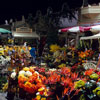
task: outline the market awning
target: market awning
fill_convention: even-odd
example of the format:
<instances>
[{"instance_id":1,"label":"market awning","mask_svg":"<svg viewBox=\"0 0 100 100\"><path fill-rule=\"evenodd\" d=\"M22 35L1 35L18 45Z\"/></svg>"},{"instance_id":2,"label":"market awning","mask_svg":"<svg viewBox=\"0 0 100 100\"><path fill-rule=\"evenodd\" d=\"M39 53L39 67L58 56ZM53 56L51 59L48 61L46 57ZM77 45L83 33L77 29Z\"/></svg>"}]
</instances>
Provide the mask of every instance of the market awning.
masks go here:
<instances>
[{"instance_id":1,"label":"market awning","mask_svg":"<svg viewBox=\"0 0 100 100\"><path fill-rule=\"evenodd\" d=\"M21 33L17 32L19 33L15 32L12 32L13 36L13 37L18 38L39 38L39 36L40 35L36 34L36 32L28 33Z\"/></svg>"},{"instance_id":2,"label":"market awning","mask_svg":"<svg viewBox=\"0 0 100 100\"><path fill-rule=\"evenodd\" d=\"M99 39L100 37L100 33L97 34L92 36L82 37L81 36L80 40L84 40L93 39Z\"/></svg>"},{"instance_id":3,"label":"market awning","mask_svg":"<svg viewBox=\"0 0 100 100\"><path fill-rule=\"evenodd\" d=\"M78 26L74 27L71 27L60 29L59 28L59 32L83 32L88 31L92 28L91 27L87 27Z\"/></svg>"},{"instance_id":4,"label":"market awning","mask_svg":"<svg viewBox=\"0 0 100 100\"><path fill-rule=\"evenodd\" d=\"M0 33L12 33L12 32L6 29L2 28L0 28Z\"/></svg>"}]
</instances>

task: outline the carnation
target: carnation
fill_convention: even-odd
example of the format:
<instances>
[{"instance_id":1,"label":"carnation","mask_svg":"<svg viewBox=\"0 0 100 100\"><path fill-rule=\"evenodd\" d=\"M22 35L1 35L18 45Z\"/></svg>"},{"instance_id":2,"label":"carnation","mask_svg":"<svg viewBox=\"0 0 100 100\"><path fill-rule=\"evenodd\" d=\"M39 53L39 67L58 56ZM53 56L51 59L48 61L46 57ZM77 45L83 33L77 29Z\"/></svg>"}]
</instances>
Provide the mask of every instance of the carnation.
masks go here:
<instances>
[{"instance_id":1,"label":"carnation","mask_svg":"<svg viewBox=\"0 0 100 100\"><path fill-rule=\"evenodd\" d=\"M26 71L25 74L27 76L32 76L32 73L30 71Z\"/></svg>"},{"instance_id":2,"label":"carnation","mask_svg":"<svg viewBox=\"0 0 100 100\"><path fill-rule=\"evenodd\" d=\"M14 72L11 74L11 77L13 80L16 76L16 72Z\"/></svg>"},{"instance_id":3,"label":"carnation","mask_svg":"<svg viewBox=\"0 0 100 100\"><path fill-rule=\"evenodd\" d=\"M23 70L19 72L19 75L23 74L24 76L25 72L24 70Z\"/></svg>"}]
</instances>

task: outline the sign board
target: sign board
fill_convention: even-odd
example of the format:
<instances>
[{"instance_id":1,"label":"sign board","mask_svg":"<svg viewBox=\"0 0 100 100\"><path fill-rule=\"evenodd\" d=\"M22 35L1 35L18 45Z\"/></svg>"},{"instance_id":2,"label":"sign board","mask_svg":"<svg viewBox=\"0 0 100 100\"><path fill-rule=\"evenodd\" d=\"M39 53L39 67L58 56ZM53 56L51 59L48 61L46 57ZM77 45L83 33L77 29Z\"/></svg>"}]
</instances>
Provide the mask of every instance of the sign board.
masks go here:
<instances>
[{"instance_id":1,"label":"sign board","mask_svg":"<svg viewBox=\"0 0 100 100\"><path fill-rule=\"evenodd\" d=\"M21 28L16 28L16 32L19 33L32 33L32 29L31 29L27 27L19 27Z\"/></svg>"}]
</instances>

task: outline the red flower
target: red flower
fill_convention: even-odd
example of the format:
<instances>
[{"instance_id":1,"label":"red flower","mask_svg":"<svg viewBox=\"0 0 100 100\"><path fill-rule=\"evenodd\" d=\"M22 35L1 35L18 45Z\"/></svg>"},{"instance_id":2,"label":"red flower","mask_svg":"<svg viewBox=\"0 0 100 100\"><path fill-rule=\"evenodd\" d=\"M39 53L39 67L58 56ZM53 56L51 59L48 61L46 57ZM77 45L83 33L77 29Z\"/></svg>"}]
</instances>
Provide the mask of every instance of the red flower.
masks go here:
<instances>
[{"instance_id":1,"label":"red flower","mask_svg":"<svg viewBox=\"0 0 100 100\"><path fill-rule=\"evenodd\" d=\"M56 73L52 75L49 76L51 77L48 77L48 83L51 84L57 84L55 83L60 82L60 75L57 75Z\"/></svg>"},{"instance_id":2,"label":"red flower","mask_svg":"<svg viewBox=\"0 0 100 100\"><path fill-rule=\"evenodd\" d=\"M65 88L64 91L64 95L66 95L67 94L69 89L67 88Z\"/></svg>"},{"instance_id":3,"label":"red flower","mask_svg":"<svg viewBox=\"0 0 100 100\"><path fill-rule=\"evenodd\" d=\"M84 74L87 76L91 75L93 73L93 69L88 69L90 70L86 70Z\"/></svg>"},{"instance_id":4,"label":"red flower","mask_svg":"<svg viewBox=\"0 0 100 100\"><path fill-rule=\"evenodd\" d=\"M61 69L61 74L65 75L71 72L70 68L66 67L65 67Z\"/></svg>"},{"instance_id":5,"label":"red flower","mask_svg":"<svg viewBox=\"0 0 100 100\"><path fill-rule=\"evenodd\" d=\"M45 68L41 68L37 71L40 72L45 72Z\"/></svg>"},{"instance_id":6,"label":"red flower","mask_svg":"<svg viewBox=\"0 0 100 100\"><path fill-rule=\"evenodd\" d=\"M96 73L98 74L99 75L100 75L100 71Z\"/></svg>"},{"instance_id":7,"label":"red flower","mask_svg":"<svg viewBox=\"0 0 100 100\"><path fill-rule=\"evenodd\" d=\"M74 80L78 78L78 73L72 73L71 75L71 79Z\"/></svg>"},{"instance_id":8,"label":"red flower","mask_svg":"<svg viewBox=\"0 0 100 100\"><path fill-rule=\"evenodd\" d=\"M72 87L73 83L72 84L72 79L71 78L67 78L63 80L62 80L61 84L65 87Z\"/></svg>"}]
</instances>

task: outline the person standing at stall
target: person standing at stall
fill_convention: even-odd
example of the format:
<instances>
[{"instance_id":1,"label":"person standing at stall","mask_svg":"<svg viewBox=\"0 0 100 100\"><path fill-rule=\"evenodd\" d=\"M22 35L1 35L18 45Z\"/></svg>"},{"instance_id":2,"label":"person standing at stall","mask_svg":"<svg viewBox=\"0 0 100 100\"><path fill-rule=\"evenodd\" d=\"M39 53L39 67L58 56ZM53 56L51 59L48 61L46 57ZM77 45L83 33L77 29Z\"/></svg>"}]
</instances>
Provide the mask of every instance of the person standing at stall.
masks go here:
<instances>
[{"instance_id":1,"label":"person standing at stall","mask_svg":"<svg viewBox=\"0 0 100 100\"><path fill-rule=\"evenodd\" d=\"M35 46L32 46L30 50L31 60L31 61L34 65L36 63L35 58L36 60L36 51Z\"/></svg>"}]
</instances>

